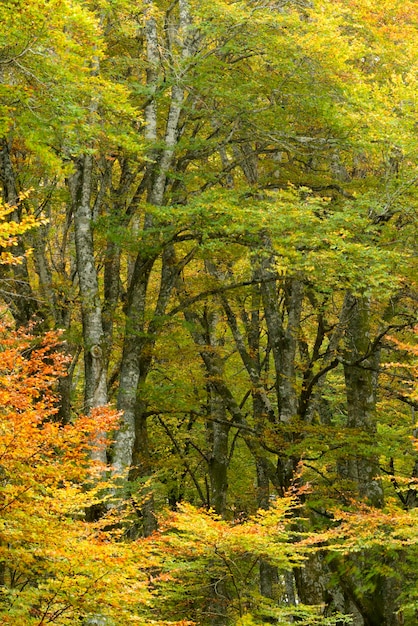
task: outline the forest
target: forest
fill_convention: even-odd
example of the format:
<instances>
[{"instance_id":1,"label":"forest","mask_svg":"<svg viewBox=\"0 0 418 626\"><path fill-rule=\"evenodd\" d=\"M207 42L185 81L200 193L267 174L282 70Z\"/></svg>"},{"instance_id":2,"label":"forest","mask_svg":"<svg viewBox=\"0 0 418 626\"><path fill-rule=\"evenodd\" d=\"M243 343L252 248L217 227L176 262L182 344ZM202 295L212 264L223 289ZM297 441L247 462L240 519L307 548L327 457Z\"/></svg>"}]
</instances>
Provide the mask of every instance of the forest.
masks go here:
<instances>
[{"instance_id":1,"label":"forest","mask_svg":"<svg viewBox=\"0 0 418 626\"><path fill-rule=\"evenodd\" d=\"M12 626L257 626L265 623L312 626L415 626L418 622L418 408L417 275L418 149L418 3L414 0L3 0L0 4L0 542L0 623Z\"/></svg>"}]
</instances>

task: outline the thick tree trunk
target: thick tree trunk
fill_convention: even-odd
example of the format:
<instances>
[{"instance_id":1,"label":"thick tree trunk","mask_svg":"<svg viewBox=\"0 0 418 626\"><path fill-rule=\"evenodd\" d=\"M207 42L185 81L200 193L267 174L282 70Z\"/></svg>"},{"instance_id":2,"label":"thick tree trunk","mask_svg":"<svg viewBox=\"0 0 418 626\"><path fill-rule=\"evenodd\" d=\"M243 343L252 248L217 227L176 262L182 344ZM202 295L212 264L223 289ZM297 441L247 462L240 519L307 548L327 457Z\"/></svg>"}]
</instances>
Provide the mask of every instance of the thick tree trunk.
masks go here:
<instances>
[{"instance_id":1,"label":"thick tree trunk","mask_svg":"<svg viewBox=\"0 0 418 626\"><path fill-rule=\"evenodd\" d=\"M152 475L153 469L149 447L148 434L148 428L146 412L146 406L142 401L140 395L138 394L135 410L135 437L132 458L132 467L129 476L130 480L134 481L138 479L150 479ZM154 499L152 491L152 486L143 488L141 495L142 501L140 507L142 534L146 537L152 534L158 527L157 519L154 512Z\"/></svg>"},{"instance_id":2,"label":"thick tree trunk","mask_svg":"<svg viewBox=\"0 0 418 626\"><path fill-rule=\"evenodd\" d=\"M150 472L148 445L147 422L141 397L141 387L145 382L152 362L153 352L161 318L164 314L173 288L178 270L169 247L164 248L159 296L151 323L145 327L145 314L147 303L147 290L151 272L162 247L156 233L150 237L137 256L129 287L126 314L126 327L119 385L118 407L122 412L122 425L117 434L113 452L113 463L115 472L120 473L133 464L130 476L139 476L146 466ZM150 163L147 169L146 178L148 182L147 201L154 206L164 205L168 177L173 161L175 149L179 138L179 122L184 99L184 88L181 81L175 81L171 89L171 98L161 147L154 147L159 138L158 112L156 99L152 96L145 108L145 138L154 145L150 150ZM160 46L153 0L147 0L144 4L146 53L147 57L147 84L152 94L155 93L159 76ZM187 0L180 0L177 30L181 42L182 58L186 59L189 53L188 30L190 23L189 7ZM144 239L155 226L155 218L149 213L144 219ZM152 519L152 513L143 510L144 518ZM148 499L147 508L152 504L152 499Z\"/></svg>"},{"instance_id":3,"label":"thick tree trunk","mask_svg":"<svg viewBox=\"0 0 418 626\"><path fill-rule=\"evenodd\" d=\"M350 482L360 498L365 500L369 505L380 508L383 504L383 490L379 475L379 458L376 449L376 402L379 355L378 347L373 345L370 334L370 303L368 298L348 294L346 298L349 306L345 338L346 345L344 371L347 402L347 427L363 434L358 450L350 450L339 463L339 471L342 477ZM365 553L346 557L351 565L348 569L346 563L335 566L341 574L341 589L358 612L355 624L367 626L394 626L399 623L397 612L398 607L397 598L400 591L396 582L393 578L376 574L372 580L374 589L366 593L361 591L362 572L371 567L374 558L386 558L382 555L372 555ZM357 576L348 573L346 569L360 572Z\"/></svg>"},{"instance_id":4,"label":"thick tree trunk","mask_svg":"<svg viewBox=\"0 0 418 626\"><path fill-rule=\"evenodd\" d=\"M376 352L370 353L371 344L370 333L370 303L366 297L348 296L350 309L346 332L346 361L344 369L347 403L347 428L361 431L364 435L366 452L357 451L340 466L340 472L357 486L359 497L366 499L369 504L379 507L383 504L383 492L381 483L379 479L379 460L375 450L376 426L376 418L375 409L376 405L377 373L378 359Z\"/></svg>"},{"instance_id":5,"label":"thick tree trunk","mask_svg":"<svg viewBox=\"0 0 418 626\"><path fill-rule=\"evenodd\" d=\"M122 259L121 244L111 238L107 243L104 261L103 284L104 297L103 306L103 326L105 341L109 351L113 344L113 338L116 310L120 303L121 290L121 263ZM111 209L109 217L110 229L115 223L122 229L132 229L132 220L136 206L138 189L135 190L132 200L129 200L133 184L136 178L136 171L132 171L129 158L119 160L116 169L120 171L117 187L112 181L110 185L110 195ZM113 178L111 171L108 178Z\"/></svg>"},{"instance_id":6,"label":"thick tree trunk","mask_svg":"<svg viewBox=\"0 0 418 626\"><path fill-rule=\"evenodd\" d=\"M107 404L107 380L106 347L104 343L104 336L102 314L102 305L99 291L97 271L95 263L92 219L92 179L93 159L92 155L85 155L76 162L76 170L70 181L70 189L72 194L74 210L74 222L77 270L79 281L82 317L85 376L85 410L89 411L94 408ZM94 458L106 463L106 447L102 445L97 447Z\"/></svg>"},{"instance_id":7,"label":"thick tree trunk","mask_svg":"<svg viewBox=\"0 0 418 626\"><path fill-rule=\"evenodd\" d=\"M138 254L128 294L124 342L119 381L118 408L122 413L121 426L117 432L113 452L113 463L114 471L118 474L129 468L131 464L135 439L135 411L137 400L137 393L142 372L142 381L144 382L148 372L147 362L143 362L141 368L141 359L150 340L146 333L145 322L146 296L149 278L156 256L141 258ZM143 432L142 425L139 432Z\"/></svg>"}]
</instances>

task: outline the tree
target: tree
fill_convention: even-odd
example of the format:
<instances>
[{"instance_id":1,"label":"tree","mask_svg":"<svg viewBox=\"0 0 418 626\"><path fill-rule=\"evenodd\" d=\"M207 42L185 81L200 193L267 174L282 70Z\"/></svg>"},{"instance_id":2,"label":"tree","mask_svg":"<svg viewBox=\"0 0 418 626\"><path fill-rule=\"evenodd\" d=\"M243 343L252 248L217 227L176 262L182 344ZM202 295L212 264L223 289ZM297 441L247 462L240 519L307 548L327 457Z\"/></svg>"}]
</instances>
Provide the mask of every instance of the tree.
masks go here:
<instances>
[{"instance_id":1,"label":"tree","mask_svg":"<svg viewBox=\"0 0 418 626\"><path fill-rule=\"evenodd\" d=\"M43 211L49 221L19 240L18 257L30 246L34 255L14 270L16 290L3 296L19 325L35 314L46 327L65 328L70 363L58 416L69 425L77 413L114 399L122 413L111 447L100 449L101 460L111 457L114 475L135 503L129 534L153 535L160 510L186 500L214 509L226 521L245 518L295 490L300 493L309 523L294 519L294 530L342 527L341 508L384 520L394 495L400 508L415 504L416 457L411 441L411 412L415 405L407 384L413 367L412 330L416 324L413 249L416 232L415 52L416 48L416 4L385 2L372 9L366 1L306 3L151 1L135 7L123 0L88 5L62 1L48 4L49 32L44 29L43 3L32 0L18 23L12 5L1 9L16 51L1 43L3 111L2 196L18 208L10 216L18 223L23 215ZM280 597L277 566L264 554L257 561L251 588L294 611L297 602L326 605L325 612L353 613L356 625L396 622L402 592L393 573L410 549L386 556L374 546L330 561L317 551L301 567L287 568L280 581L286 589ZM205 600L207 608L224 598L218 624L235 615L229 581L219 596L220 575L215 566L208 578L213 597ZM18 201L20 190L33 187L31 197Z\"/></svg>"}]
</instances>

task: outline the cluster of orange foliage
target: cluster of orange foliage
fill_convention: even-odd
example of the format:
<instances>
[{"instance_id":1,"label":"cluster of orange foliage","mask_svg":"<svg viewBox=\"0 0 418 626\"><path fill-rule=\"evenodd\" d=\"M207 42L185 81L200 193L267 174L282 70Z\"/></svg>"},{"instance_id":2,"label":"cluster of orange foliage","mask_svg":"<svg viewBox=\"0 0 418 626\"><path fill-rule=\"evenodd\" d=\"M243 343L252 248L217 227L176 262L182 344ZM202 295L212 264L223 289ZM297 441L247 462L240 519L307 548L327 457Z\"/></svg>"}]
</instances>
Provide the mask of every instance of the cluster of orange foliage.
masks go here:
<instances>
[{"instance_id":1,"label":"cluster of orange foliage","mask_svg":"<svg viewBox=\"0 0 418 626\"><path fill-rule=\"evenodd\" d=\"M58 377L63 374L64 359L58 347L59 337L54 333L46 333L41 339L26 331L14 331L2 320L0 329L0 622L17 626L39 625L48 623L69 624L99 611L103 617L118 612L119 619L111 623L129 623L126 612L133 614L132 606L146 602L146 584L131 561L133 552L111 540L111 534L103 531L102 524L86 523L84 512L103 492L104 484L94 478L103 474L103 467L90 461L92 446L98 445L100 437L114 427L117 414L105 406L88 417L79 417L71 424L63 426L54 419L57 411L57 400L53 389Z\"/></svg>"}]
</instances>

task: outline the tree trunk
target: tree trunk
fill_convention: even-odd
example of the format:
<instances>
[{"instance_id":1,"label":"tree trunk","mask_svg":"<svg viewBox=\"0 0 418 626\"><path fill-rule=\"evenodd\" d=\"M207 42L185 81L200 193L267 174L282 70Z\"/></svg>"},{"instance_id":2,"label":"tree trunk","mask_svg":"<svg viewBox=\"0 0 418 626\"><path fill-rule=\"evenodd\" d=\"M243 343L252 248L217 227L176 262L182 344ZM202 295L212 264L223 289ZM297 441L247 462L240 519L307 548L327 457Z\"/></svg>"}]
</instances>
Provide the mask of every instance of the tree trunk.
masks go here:
<instances>
[{"instance_id":1,"label":"tree trunk","mask_svg":"<svg viewBox=\"0 0 418 626\"><path fill-rule=\"evenodd\" d=\"M216 391L209 386L209 421L208 426L210 446L209 457L209 477L211 489L211 494L210 505L218 515L224 517L226 512L226 503L228 487L229 443L229 434L230 426L227 422L227 417L225 407L222 399Z\"/></svg>"},{"instance_id":2,"label":"tree trunk","mask_svg":"<svg viewBox=\"0 0 418 626\"><path fill-rule=\"evenodd\" d=\"M76 171L69 182L73 200L76 255L76 263L80 289L83 335L85 378L85 410L89 411L94 408L107 404L107 379L106 348L104 341L102 310L94 252L92 213L92 179L93 159L92 155L85 155L76 162ZM102 445L97 447L94 458L106 463L106 447Z\"/></svg>"},{"instance_id":3,"label":"tree trunk","mask_svg":"<svg viewBox=\"0 0 418 626\"><path fill-rule=\"evenodd\" d=\"M357 452L340 466L341 473L356 485L360 497L365 499L370 504L377 507L383 506L383 492L381 483L379 479L379 459L375 452L376 422L375 408L376 404L377 374L378 358L376 352L370 353L371 344L370 335L370 301L365 297L348 296L351 313L348 319L346 334L346 361L344 369L347 403L347 428L356 429L363 433L366 445L366 452Z\"/></svg>"},{"instance_id":4,"label":"tree trunk","mask_svg":"<svg viewBox=\"0 0 418 626\"><path fill-rule=\"evenodd\" d=\"M345 337L345 357L344 370L347 404L347 427L362 433L361 446L356 450L349 450L338 466L341 476L349 481L361 499L365 500L369 505L380 508L383 504L383 490L379 475L379 459L376 449L376 401L379 354L377 347L373 347L370 335L370 300L366 297L347 294L346 299L349 306ZM373 567L373 558L382 559L383 555L372 555L365 552L347 557L346 562L335 566L340 573L341 590L358 611L355 623L366 626L392 626L397 623L395 595L390 578L377 574L372 578L373 590L366 592L361 591L362 572ZM347 561L352 563L360 574L355 575L347 572Z\"/></svg>"},{"instance_id":5,"label":"tree trunk","mask_svg":"<svg viewBox=\"0 0 418 626\"><path fill-rule=\"evenodd\" d=\"M3 296L9 306L13 316L18 326L26 326L29 322L39 310L39 304L32 290L30 283L27 263L25 255L25 249L21 239L18 238L16 246L13 246L12 252L14 256L23 258L21 262L12 266L12 284L11 289L9 281ZM20 222L19 198L19 194L14 170L10 155L10 150L7 138L2 138L0 145L0 176L3 189L3 201L10 206L14 210L9 214L8 219L16 222Z\"/></svg>"},{"instance_id":6,"label":"tree trunk","mask_svg":"<svg viewBox=\"0 0 418 626\"><path fill-rule=\"evenodd\" d=\"M134 463L129 476L138 476L144 467L149 467L148 448L147 422L142 401L140 395L152 362L153 352L161 318L164 314L173 288L178 270L169 245L164 248L160 290L152 321L146 329L145 318L148 284L153 266L163 247L158 234L149 236L149 231L155 227L155 218L150 214L146 214L144 224L144 239L149 238L138 254L128 290L128 303L126 311L126 327L120 377L118 407L122 412L122 425L116 436L113 454L114 472L120 473ZM146 177L148 182L147 201L154 206L164 205L168 177L173 161L175 149L179 139L178 126L184 98L184 89L180 81L172 85L170 102L161 149L151 146ZM155 17L153 0L147 0L144 4L146 53L147 57L147 83L152 95L145 108L145 139L155 144L158 140L158 112L155 94L159 77L160 45ZM181 54L184 59L189 55L188 30L190 23L189 7L187 0L179 0L179 11L178 34L181 41ZM152 518L145 510L142 515ZM148 509L153 499L148 499Z\"/></svg>"},{"instance_id":7,"label":"tree trunk","mask_svg":"<svg viewBox=\"0 0 418 626\"><path fill-rule=\"evenodd\" d=\"M210 448L208 453L209 461L209 475L211 490L211 506L219 516L225 517L228 485L229 447L229 437L230 425L227 418L226 408L221 395L215 387L211 385L213 375L222 380L224 376L224 363L216 351L220 344L216 335L218 320L217 313L205 315L207 341L212 348L211 371L207 373L208 379L209 401L208 427Z\"/></svg>"},{"instance_id":8,"label":"tree trunk","mask_svg":"<svg viewBox=\"0 0 418 626\"><path fill-rule=\"evenodd\" d=\"M303 297L303 286L300 280L296 278L286 280L283 287L285 298L285 310L287 314L287 325L284 324L284 314L280 309L277 290L277 275L271 243L267 235L263 236L266 247L258 272L261 280L261 292L268 334L268 339L272 354L275 369L278 412L278 423L287 424L298 415L299 406L297 392L295 362L298 344L297 339L300 325ZM279 452L277 464L277 471L281 485L281 494L284 495L291 485L298 460L290 457L285 451ZM286 435L290 443L293 439L292 433Z\"/></svg>"}]
</instances>

